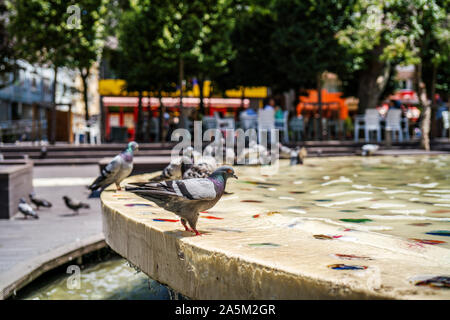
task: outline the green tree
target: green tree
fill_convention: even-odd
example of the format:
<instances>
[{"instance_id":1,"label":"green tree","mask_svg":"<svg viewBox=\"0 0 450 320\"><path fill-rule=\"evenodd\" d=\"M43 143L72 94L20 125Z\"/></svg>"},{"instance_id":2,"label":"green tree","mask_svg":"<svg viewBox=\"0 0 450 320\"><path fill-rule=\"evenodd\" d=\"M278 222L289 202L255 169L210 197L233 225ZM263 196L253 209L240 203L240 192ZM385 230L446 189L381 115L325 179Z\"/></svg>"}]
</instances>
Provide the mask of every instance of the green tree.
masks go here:
<instances>
[{"instance_id":1,"label":"green tree","mask_svg":"<svg viewBox=\"0 0 450 320\"><path fill-rule=\"evenodd\" d=\"M15 82L19 68L16 62L16 51L13 44L13 40L7 29L7 21L6 17L7 7L5 1L1 0L0 3L0 89L8 86ZM10 79L10 75L12 75L12 79Z\"/></svg>"},{"instance_id":2,"label":"green tree","mask_svg":"<svg viewBox=\"0 0 450 320\"><path fill-rule=\"evenodd\" d=\"M138 113L136 128L136 137L138 141L142 141L144 137L142 102L143 92L156 92L160 99L161 108L160 113L160 123L161 137L164 136L162 123L163 119L164 109L162 102L162 91L173 90L176 78L177 52L166 39L168 12L163 1L154 1L142 0L135 3L121 16L118 33L119 47L115 60L115 64L118 75L126 81L126 91L137 91L139 96Z\"/></svg>"}]
</instances>

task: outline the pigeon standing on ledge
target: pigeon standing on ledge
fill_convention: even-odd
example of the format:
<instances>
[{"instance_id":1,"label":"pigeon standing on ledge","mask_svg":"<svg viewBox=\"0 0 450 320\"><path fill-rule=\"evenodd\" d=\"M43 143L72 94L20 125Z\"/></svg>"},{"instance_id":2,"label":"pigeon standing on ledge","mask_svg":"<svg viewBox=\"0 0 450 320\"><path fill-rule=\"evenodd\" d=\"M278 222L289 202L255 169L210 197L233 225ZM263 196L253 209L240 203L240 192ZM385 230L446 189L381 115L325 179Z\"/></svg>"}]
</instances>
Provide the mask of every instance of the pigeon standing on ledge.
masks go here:
<instances>
[{"instance_id":1,"label":"pigeon standing on ledge","mask_svg":"<svg viewBox=\"0 0 450 320\"><path fill-rule=\"evenodd\" d=\"M34 192L29 194L30 201L35 205L37 210L39 210L39 207L43 207L48 208L52 207L52 204L48 201L44 199L36 198Z\"/></svg>"},{"instance_id":2,"label":"pigeon standing on ledge","mask_svg":"<svg viewBox=\"0 0 450 320\"><path fill-rule=\"evenodd\" d=\"M138 150L138 144L133 141L128 144L127 148L118 155L101 171L101 175L87 188L93 191L99 189L104 190L109 184L116 183L117 190L121 191L120 182L130 175L133 169L133 156L134 152Z\"/></svg>"},{"instance_id":3,"label":"pigeon standing on ledge","mask_svg":"<svg viewBox=\"0 0 450 320\"><path fill-rule=\"evenodd\" d=\"M302 148L297 147L294 149L290 148L279 143L278 146L279 148L280 158L290 159L290 165L292 165L303 164L303 160L307 157L307 152L306 148L302 147Z\"/></svg>"},{"instance_id":4,"label":"pigeon standing on ledge","mask_svg":"<svg viewBox=\"0 0 450 320\"><path fill-rule=\"evenodd\" d=\"M207 210L211 208L217 203L224 193L226 185L227 179L231 177L237 178L232 167L228 166L222 166L215 171L207 178L202 178L183 180L166 181L159 183L133 183L126 186L125 190L136 194L155 203L159 206L181 217L181 222L186 231L193 231L196 235L200 235L196 228L199 212ZM188 223L192 230L185 224Z\"/></svg>"},{"instance_id":5,"label":"pigeon standing on ledge","mask_svg":"<svg viewBox=\"0 0 450 320\"><path fill-rule=\"evenodd\" d=\"M84 208L84 209L88 209L90 208L89 204L84 203L80 201L70 199L68 196L63 196L64 201L67 207L72 210L74 211L74 213L78 214L78 210Z\"/></svg>"},{"instance_id":6,"label":"pigeon standing on ledge","mask_svg":"<svg viewBox=\"0 0 450 320\"><path fill-rule=\"evenodd\" d=\"M26 200L24 198L20 198L20 202L18 208L21 213L24 214L26 220L27 219L29 215L30 216L36 219L39 219L39 217L37 214L27 202L26 204Z\"/></svg>"}]
</instances>

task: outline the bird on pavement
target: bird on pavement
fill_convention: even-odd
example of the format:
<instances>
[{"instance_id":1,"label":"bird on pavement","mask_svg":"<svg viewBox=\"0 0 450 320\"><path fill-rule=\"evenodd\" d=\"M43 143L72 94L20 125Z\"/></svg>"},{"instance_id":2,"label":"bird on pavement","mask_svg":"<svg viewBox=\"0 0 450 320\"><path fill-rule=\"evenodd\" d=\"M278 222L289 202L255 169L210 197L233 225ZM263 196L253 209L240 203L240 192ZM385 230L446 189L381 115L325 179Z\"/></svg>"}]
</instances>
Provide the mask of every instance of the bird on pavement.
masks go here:
<instances>
[{"instance_id":1,"label":"bird on pavement","mask_svg":"<svg viewBox=\"0 0 450 320\"><path fill-rule=\"evenodd\" d=\"M32 193L30 193L29 196L30 201L35 205L37 210L39 210L39 207L43 207L48 208L52 207L52 203L44 199L38 198L37 199L34 192Z\"/></svg>"},{"instance_id":2,"label":"bird on pavement","mask_svg":"<svg viewBox=\"0 0 450 320\"><path fill-rule=\"evenodd\" d=\"M26 220L27 219L29 215L30 216L36 219L39 219L39 217L35 211L33 209L26 201L24 198L20 198L20 202L18 206L19 211L23 214L24 214Z\"/></svg>"},{"instance_id":3,"label":"bird on pavement","mask_svg":"<svg viewBox=\"0 0 450 320\"><path fill-rule=\"evenodd\" d=\"M63 196L63 199L65 203L68 208L74 211L74 213L78 214L78 210L84 208L84 209L88 209L90 208L89 204L84 203L80 201L72 199L67 196Z\"/></svg>"},{"instance_id":4,"label":"bird on pavement","mask_svg":"<svg viewBox=\"0 0 450 320\"><path fill-rule=\"evenodd\" d=\"M115 183L117 190L121 191L120 182L126 178L130 175L133 169L133 156L134 152L138 150L138 144L133 141L128 144L127 148L118 155L112 159L112 161L101 171L101 175L87 188L93 192L98 189L104 190L109 184Z\"/></svg>"},{"instance_id":5,"label":"bird on pavement","mask_svg":"<svg viewBox=\"0 0 450 320\"><path fill-rule=\"evenodd\" d=\"M125 186L125 190L136 194L148 200L152 201L159 206L181 217L181 222L187 232L192 231L197 235L201 235L196 229L198 217L200 212L210 209L217 203L224 193L226 185L227 179L231 177L237 178L232 167L228 166L222 166L213 172L209 177L183 180L164 181L160 183L131 183ZM188 222L192 230L187 225Z\"/></svg>"},{"instance_id":6,"label":"bird on pavement","mask_svg":"<svg viewBox=\"0 0 450 320\"><path fill-rule=\"evenodd\" d=\"M279 143L278 145L279 147L280 158L290 159L290 165L292 165L303 164L303 160L307 157L307 152L306 148L302 147L302 148L297 147L294 149L290 148Z\"/></svg>"},{"instance_id":7,"label":"bird on pavement","mask_svg":"<svg viewBox=\"0 0 450 320\"><path fill-rule=\"evenodd\" d=\"M379 150L379 146L374 144L366 144L362 146L362 156L370 156L372 155Z\"/></svg>"}]
</instances>

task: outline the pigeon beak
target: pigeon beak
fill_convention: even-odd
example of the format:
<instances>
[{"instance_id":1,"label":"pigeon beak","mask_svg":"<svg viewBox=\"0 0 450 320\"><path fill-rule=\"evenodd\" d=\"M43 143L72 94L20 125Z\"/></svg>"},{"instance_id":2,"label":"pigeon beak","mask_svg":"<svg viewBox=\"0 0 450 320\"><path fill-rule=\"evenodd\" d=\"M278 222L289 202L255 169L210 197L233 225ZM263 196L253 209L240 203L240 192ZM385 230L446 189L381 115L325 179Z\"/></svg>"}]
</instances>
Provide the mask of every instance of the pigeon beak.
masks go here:
<instances>
[{"instance_id":1,"label":"pigeon beak","mask_svg":"<svg viewBox=\"0 0 450 320\"><path fill-rule=\"evenodd\" d=\"M234 173L233 176L235 179L239 179L238 178Z\"/></svg>"}]
</instances>

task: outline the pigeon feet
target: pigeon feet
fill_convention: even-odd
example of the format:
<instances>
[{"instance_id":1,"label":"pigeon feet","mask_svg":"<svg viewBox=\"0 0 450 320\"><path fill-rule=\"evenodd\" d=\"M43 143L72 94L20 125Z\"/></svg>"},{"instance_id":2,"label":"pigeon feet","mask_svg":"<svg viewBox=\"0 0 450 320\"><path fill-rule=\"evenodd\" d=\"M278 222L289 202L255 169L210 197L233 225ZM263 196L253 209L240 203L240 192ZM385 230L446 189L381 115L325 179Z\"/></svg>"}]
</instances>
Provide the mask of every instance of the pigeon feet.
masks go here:
<instances>
[{"instance_id":1,"label":"pigeon feet","mask_svg":"<svg viewBox=\"0 0 450 320\"><path fill-rule=\"evenodd\" d=\"M201 236L202 234L195 229L191 230L195 233L195 236Z\"/></svg>"}]
</instances>

